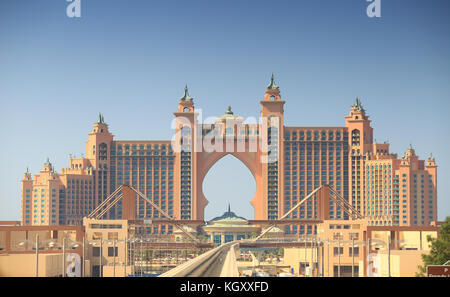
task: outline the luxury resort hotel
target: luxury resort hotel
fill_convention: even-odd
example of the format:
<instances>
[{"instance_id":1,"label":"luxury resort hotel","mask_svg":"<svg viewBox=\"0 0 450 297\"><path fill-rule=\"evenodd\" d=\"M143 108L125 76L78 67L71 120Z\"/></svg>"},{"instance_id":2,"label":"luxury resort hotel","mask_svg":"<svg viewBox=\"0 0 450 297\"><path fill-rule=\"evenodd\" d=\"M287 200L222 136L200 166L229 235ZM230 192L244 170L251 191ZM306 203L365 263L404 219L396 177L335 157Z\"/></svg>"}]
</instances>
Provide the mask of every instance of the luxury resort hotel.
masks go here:
<instances>
[{"instance_id":1,"label":"luxury resort hotel","mask_svg":"<svg viewBox=\"0 0 450 297\"><path fill-rule=\"evenodd\" d=\"M147 201L152 202L173 219L187 221L204 221L204 209L208 202L202 191L204 177L215 163L227 154L232 154L248 167L256 180L256 193L250 202L254 208L254 220L278 220L306 196L322 185L331 187L365 218L370 226L421 226L428 225L437 220L437 166L432 155L425 161L419 159L412 147L408 148L402 158L390 152L388 143L376 143L373 139L373 130L370 119L358 98L345 117L342 126L330 127L284 127L284 101L273 77L265 91L260 112L261 118L275 119L276 125L244 124L243 119L235 115L230 108L223 116L216 119L215 124L198 124L194 102L186 87L174 115L180 124L176 126L174 141L131 141L115 139L101 114L86 142L85 158L69 158L69 166L57 172L48 159L41 171L33 177L27 170L22 181L22 203L21 216L23 225L82 225L84 220L96 207L122 185L129 185L144 195L147 199L136 199L136 219L154 219L163 218L160 212ZM319 215L319 206L314 199L310 199L297 209L289 214L288 219L313 219ZM292 224L283 226L285 234L316 234L317 230L314 224ZM146 227L146 234L170 235L177 231L172 225L163 222ZM348 219L348 214L338 205L329 199L326 206L328 219ZM215 142L221 149L213 151L195 149L196 144L211 135L215 136ZM105 219L122 219L124 211L120 202L105 213ZM232 217L233 224L242 223L240 218L229 213L223 219ZM252 151L251 142L263 143L270 152L257 145ZM239 139L243 140L244 149L236 149ZM214 230L214 222L207 228ZM235 149L227 150L224 146L230 146ZM225 223L222 219L216 225Z\"/></svg>"}]
</instances>

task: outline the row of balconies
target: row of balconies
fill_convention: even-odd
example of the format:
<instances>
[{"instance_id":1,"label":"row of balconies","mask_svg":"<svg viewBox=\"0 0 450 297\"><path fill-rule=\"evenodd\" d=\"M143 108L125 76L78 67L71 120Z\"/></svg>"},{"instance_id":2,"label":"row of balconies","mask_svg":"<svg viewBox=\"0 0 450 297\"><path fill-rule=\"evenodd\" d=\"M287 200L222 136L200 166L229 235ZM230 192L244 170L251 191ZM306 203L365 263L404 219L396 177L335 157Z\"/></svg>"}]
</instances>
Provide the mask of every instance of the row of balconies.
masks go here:
<instances>
[{"instance_id":1,"label":"row of balconies","mask_svg":"<svg viewBox=\"0 0 450 297\"><path fill-rule=\"evenodd\" d=\"M316 141L320 143L324 142L325 141L335 141L339 143L341 140L341 138L331 139L321 138L317 137L311 138L313 137L306 137L306 141ZM285 136L284 141L291 141L295 142L300 141L305 141L305 137L298 137L300 138L295 137L287 138ZM343 141L346 142L349 140L345 138L344 137Z\"/></svg>"}]
</instances>

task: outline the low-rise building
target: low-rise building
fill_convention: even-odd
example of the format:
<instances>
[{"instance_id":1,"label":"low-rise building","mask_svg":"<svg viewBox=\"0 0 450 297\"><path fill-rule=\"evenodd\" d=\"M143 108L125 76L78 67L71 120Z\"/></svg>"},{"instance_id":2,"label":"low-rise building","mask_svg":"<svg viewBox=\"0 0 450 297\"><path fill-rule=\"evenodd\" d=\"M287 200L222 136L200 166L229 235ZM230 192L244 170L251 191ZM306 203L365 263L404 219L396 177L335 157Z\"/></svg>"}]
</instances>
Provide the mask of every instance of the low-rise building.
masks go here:
<instances>
[{"instance_id":1,"label":"low-rise building","mask_svg":"<svg viewBox=\"0 0 450 297\"><path fill-rule=\"evenodd\" d=\"M361 220L327 220L317 226L318 232L317 236L305 238L305 247L293 248L284 248L284 264L292 266L295 275L322 275L326 277L375 276L393 276L403 277L414 276L418 271L418 266L423 264L421 255L429 252L430 245L426 237L437 238L439 231L439 226L369 226L366 219Z\"/></svg>"},{"instance_id":2,"label":"low-rise building","mask_svg":"<svg viewBox=\"0 0 450 297\"><path fill-rule=\"evenodd\" d=\"M21 226L14 223L10 223L0 222L0 277L29 277L33 276L46 277L56 277L64 275L66 276L82 276L83 244L84 226ZM63 269L63 254L67 258Z\"/></svg>"},{"instance_id":3,"label":"low-rise building","mask_svg":"<svg viewBox=\"0 0 450 297\"><path fill-rule=\"evenodd\" d=\"M128 246L128 239L134 235L134 229L130 228L129 220L101 220L84 218L83 223L86 233L86 243L87 241L86 257L90 260L87 264L87 274L94 277L105 276L124 276L130 274L132 270L128 260L129 249Z\"/></svg>"},{"instance_id":4,"label":"low-rise building","mask_svg":"<svg viewBox=\"0 0 450 297\"><path fill-rule=\"evenodd\" d=\"M238 216L233 212L231 211L229 207L227 212L222 215L211 220L205 225L201 227L202 232L208 237L208 239L219 245L236 240L247 239L251 238L252 235L261 231L261 227L259 226L250 224L247 219Z\"/></svg>"}]
</instances>

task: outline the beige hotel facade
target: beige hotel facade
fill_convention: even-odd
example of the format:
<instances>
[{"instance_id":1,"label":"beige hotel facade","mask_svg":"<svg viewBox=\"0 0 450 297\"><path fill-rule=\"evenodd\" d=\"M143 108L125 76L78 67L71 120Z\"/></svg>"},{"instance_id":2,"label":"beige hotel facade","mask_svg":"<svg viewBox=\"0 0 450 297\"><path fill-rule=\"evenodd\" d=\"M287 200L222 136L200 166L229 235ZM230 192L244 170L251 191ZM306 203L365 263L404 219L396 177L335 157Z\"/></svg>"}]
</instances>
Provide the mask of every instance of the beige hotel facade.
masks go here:
<instances>
[{"instance_id":1,"label":"beige hotel facade","mask_svg":"<svg viewBox=\"0 0 450 297\"><path fill-rule=\"evenodd\" d=\"M224 156L230 154L242 161L250 170L256 181L256 193L251 199L255 220L277 220L313 190L324 184L330 185L368 220L369 226L421 226L428 225L437 220L437 166L433 157L421 161L412 147L408 148L402 158L389 151L389 143L376 143L369 116L358 98L344 118L343 126L327 127L284 126L284 110L286 101L282 100L280 90L272 77L261 101L260 117L271 119L269 125L247 124L229 108L224 115L216 119L215 124L206 124L199 122L193 99L186 88L173 114L176 124L174 142L167 140L116 140L101 114L94 124L86 142L85 158L70 158L68 167L57 171L48 159L41 171L33 176L27 169L21 183L21 219L23 225L82 225L82 220L122 184L127 184L138 190L174 218L181 220L204 220L204 210L208 202L202 190L203 180L213 165ZM313 219L318 211L313 198L290 214L290 219ZM317 225L293 224L282 230L287 234L312 235L317 233ZM145 201L137 201L137 214L139 218L160 218L160 214ZM175 231L170 224L159 224L147 228L147 234L171 234ZM330 202L330 219L348 219L342 209ZM198 149L198 143L202 144L209 137L214 137L213 144L220 149L212 152ZM123 214L120 203L106 215L105 219L120 219ZM254 142L263 144L269 152L258 145L254 151L251 146ZM243 150L236 149L239 143L243 145Z\"/></svg>"}]
</instances>

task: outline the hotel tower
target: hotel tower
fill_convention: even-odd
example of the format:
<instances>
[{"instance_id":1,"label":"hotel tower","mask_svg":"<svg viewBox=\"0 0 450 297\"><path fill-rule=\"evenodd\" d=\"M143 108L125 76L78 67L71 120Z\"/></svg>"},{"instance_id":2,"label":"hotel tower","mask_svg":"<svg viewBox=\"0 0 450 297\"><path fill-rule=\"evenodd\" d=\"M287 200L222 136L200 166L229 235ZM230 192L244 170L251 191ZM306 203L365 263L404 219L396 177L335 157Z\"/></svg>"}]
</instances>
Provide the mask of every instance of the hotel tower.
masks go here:
<instances>
[{"instance_id":1,"label":"hotel tower","mask_svg":"<svg viewBox=\"0 0 450 297\"><path fill-rule=\"evenodd\" d=\"M27 225L81 225L83 217L88 215L120 185L127 184L138 190L174 218L182 220L204 220L204 207L208 202L202 191L203 180L212 166L225 155L230 154L242 161L252 173L256 182L256 194L251 200L254 211L255 220L276 220L285 214L304 197L324 183L331 186L375 226L395 226L428 225L437 219L437 168L434 158L430 156L427 161L420 160L411 146L402 158L389 152L389 143L375 144L370 120L358 97L345 118L345 125L334 127L284 127L284 105L279 88L272 77L261 102L260 116L266 124L250 124L234 114L230 108L212 124L199 123L193 100L186 87L175 113L175 136L173 141L138 141L116 140L101 114L88 137L84 158L69 158L69 166L58 173L48 159L41 171L33 177L27 170L22 181L22 224ZM291 219L311 219L317 215L315 200L311 199L290 215ZM136 213L139 218L161 218L160 214L145 201L139 200ZM315 225L287 225L285 232L289 234L316 234ZM170 224L162 224L146 228L149 234L171 234L174 230ZM348 218L341 208L330 201L330 218ZM109 210L108 219L121 218L121 203Z\"/></svg>"}]
</instances>

